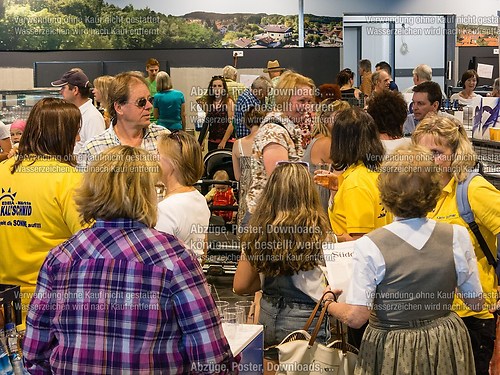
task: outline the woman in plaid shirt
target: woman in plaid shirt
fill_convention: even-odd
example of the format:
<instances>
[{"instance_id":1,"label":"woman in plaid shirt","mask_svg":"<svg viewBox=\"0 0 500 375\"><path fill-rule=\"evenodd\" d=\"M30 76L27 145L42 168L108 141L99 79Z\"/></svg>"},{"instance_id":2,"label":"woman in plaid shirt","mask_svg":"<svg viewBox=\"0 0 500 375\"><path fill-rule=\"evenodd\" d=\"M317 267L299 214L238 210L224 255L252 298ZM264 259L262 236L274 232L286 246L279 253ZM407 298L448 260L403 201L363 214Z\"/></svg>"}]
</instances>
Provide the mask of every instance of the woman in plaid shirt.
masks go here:
<instances>
[{"instance_id":1,"label":"woman in plaid shirt","mask_svg":"<svg viewBox=\"0 0 500 375\"><path fill-rule=\"evenodd\" d=\"M201 268L193 252L185 247L176 237L153 229L157 219L157 209L155 184L160 169L153 156L144 150L128 146L116 146L105 151L90 165L75 199L83 221L95 224L90 228L82 230L50 252L41 269L28 316L24 352L27 367L30 373L84 374L127 373L183 374L196 373L233 373L238 366L222 330L221 321Z\"/></svg>"}]
</instances>

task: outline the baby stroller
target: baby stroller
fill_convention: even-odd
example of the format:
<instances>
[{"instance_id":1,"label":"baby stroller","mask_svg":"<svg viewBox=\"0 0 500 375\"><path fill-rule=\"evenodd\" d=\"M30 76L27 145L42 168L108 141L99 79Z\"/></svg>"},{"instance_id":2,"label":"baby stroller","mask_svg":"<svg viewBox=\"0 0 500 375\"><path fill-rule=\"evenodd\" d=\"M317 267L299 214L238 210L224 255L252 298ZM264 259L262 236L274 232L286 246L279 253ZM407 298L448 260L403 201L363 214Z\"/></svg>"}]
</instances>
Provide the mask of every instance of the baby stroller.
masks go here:
<instances>
[{"instance_id":1,"label":"baby stroller","mask_svg":"<svg viewBox=\"0 0 500 375\"><path fill-rule=\"evenodd\" d=\"M203 271L209 275L235 274L236 269L240 254L240 242L236 234L236 224L226 223L223 218L212 214L209 225L208 232L208 247L207 258L203 266ZM239 185L234 179L231 150L227 149L219 149L210 151L205 155L204 160L205 172L202 178L198 183L202 194L206 196L212 184L227 185L233 189L236 198ZM218 211L230 211L237 212L237 206L210 206L211 212ZM229 177L228 181L213 180L214 173L219 170L225 170Z\"/></svg>"}]
</instances>

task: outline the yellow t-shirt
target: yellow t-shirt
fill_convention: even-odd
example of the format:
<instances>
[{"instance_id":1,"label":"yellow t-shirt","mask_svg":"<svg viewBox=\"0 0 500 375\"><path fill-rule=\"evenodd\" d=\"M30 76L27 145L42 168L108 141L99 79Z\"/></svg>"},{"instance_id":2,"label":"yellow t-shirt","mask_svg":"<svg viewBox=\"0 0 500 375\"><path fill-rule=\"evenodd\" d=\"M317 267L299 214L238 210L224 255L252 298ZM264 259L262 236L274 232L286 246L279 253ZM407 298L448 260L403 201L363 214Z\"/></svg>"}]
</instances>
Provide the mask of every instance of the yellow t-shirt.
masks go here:
<instances>
[{"instance_id":1,"label":"yellow t-shirt","mask_svg":"<svg viewBox=\"0 0 500 375\"><path fill-rule=\"evenodd\" d=\"M437 221L462 225L468 229L473 245L478 264L479 277L485 296L485 308L480 312L475 312L471 310L465 305L461 299L455 297L454 304L454 309L460 317L473 316L480 319L493 318L492 314L488 312L488 308L496 302L496 292L498 283L494 268L489 265L486 257L481 249L475 236L461 217L458 212L458 208L456 199L457 181L453 177L449 183L445 186L434 210L427 216ZM468 190L468 199L477 223L484 238L494 258L496 259L497 253L496 237L500 232L500 192L492 185L488 181L481 177L476 177L471 180Z\"/></svg>"},{"instance_id":2,"label":"yellow t-shirt","mask_svg":"<svg viewBox=\"0 0 500 375\"><path fill-rule=\"evenodd\" d=\"M329 216L333 231L338 235L346 233L368 233L375 229L383 226L392 222L392 214L385 210L380 199L380 194L377 186L378 172L374 172L365 167L363 163L360 162L347 168L342 174L343 180L334 198L333 207L329 208Z\"/></svg>"},{"instance_id":3,"label":"yellow t-shirt","mask_svg":"<svg viewBox=\"0 0 500 375\"><path fill-rule=\"evenodd\" d=\"M14 157L0 164L0 185L1 189L0 208L0 283L17 285L21 286L24 321L29 303L36 286L38 273L49 251L56 246L68 239L82 227L73 197L74 189L80 185L81 175L75 168L51 158L36 161L32 164L27 160L23 161L15 173L11 174L10 169L14 162Z\"/></svg>"}]
</instances>

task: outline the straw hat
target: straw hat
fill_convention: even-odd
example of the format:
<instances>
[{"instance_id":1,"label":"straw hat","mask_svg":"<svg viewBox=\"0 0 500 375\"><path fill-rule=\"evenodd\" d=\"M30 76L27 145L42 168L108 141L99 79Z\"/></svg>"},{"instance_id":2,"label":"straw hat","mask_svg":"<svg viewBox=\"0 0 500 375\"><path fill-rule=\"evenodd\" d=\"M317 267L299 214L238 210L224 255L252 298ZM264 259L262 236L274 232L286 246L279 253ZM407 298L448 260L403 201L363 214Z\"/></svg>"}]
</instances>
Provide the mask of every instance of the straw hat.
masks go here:
<instances>
[{"instance_id":1,"label":"straw hat","mask_svg":"<svg viewBox=\"0 0 500 375\"><path fill-rule=\"evenodd\" d=\"M263 69L263 70L265 73L275 71L283 71L286 69L282 67L281 68L278 60L274 60L272 61L268 61L267 64L267 68Z\"/></svg>"}]
</instances>

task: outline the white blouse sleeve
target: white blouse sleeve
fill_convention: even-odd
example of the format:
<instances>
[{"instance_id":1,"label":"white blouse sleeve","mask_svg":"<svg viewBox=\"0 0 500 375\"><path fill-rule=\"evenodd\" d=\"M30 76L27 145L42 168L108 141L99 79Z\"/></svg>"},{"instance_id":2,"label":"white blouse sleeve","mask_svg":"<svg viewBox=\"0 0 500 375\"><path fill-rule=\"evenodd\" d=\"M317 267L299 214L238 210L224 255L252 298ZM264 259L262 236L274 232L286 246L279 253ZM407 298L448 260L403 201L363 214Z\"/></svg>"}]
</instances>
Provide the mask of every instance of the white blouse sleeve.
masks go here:
<instances>
[{"instance_id":1,"label":"white blouse sleeve","mask_svg":"<svg viewBox=\"0 0 500 375\"><path fill-rule=\"evenodd\" d=\"M368 236L364 236L355 241L353 260L353 275L346 297L347 304L365 306L371 308L374 300L377 286L383 279L385 275L385 261L382 254L376 245L375 245Z\"/></svg>"},{"instance_id":2,"label":"white blouse sleeve","mask_svg":"<svg viewBox=\"0 0 500 375\"><path fill-rule=\"evenodd\" d=\"M465 295L473 297L482 292L482 288L480 283L478 269L477 260L473 248L469 233L465 227L454 224L453 227L453 250L457 279L457 285L460 292Z\"/></svg>"}]
</instances>

